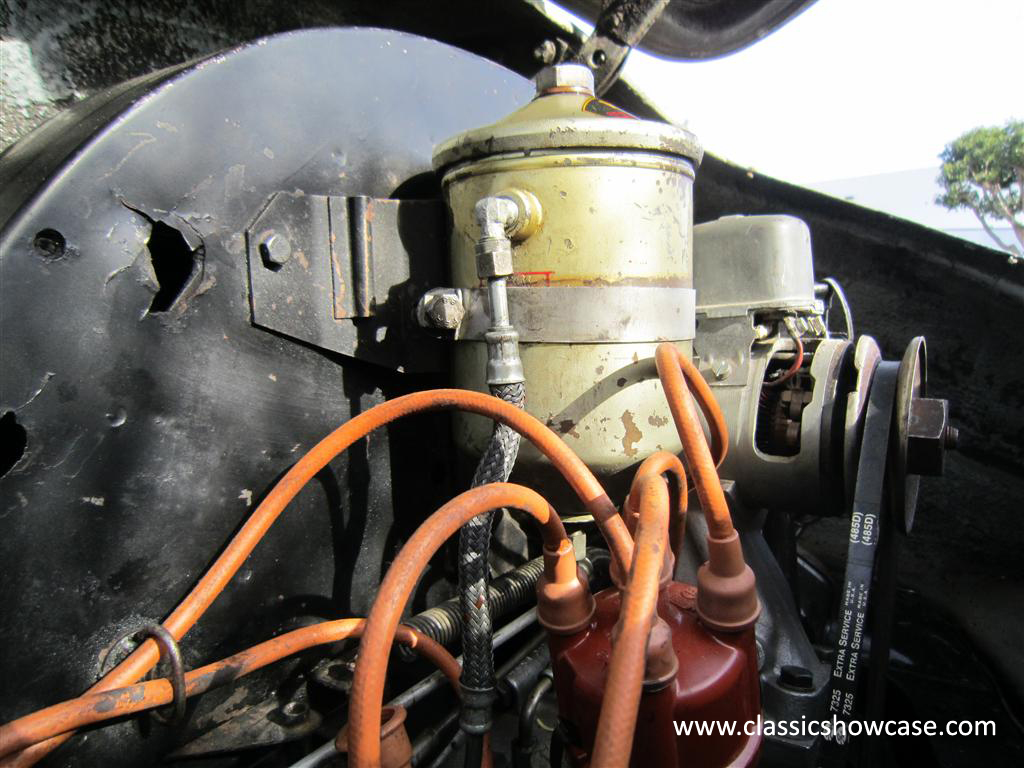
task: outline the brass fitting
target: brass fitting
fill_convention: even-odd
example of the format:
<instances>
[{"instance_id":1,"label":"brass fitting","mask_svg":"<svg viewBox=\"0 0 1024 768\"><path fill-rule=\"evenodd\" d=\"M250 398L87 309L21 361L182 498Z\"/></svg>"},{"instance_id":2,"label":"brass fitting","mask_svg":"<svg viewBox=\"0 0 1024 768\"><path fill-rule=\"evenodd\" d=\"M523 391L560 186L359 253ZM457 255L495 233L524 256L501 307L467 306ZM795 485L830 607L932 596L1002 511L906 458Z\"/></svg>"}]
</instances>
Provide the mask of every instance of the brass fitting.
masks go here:
<instances>
[{"instance_id":1,"label":"brass fitting","mask_svg":"<svg viewBox=\"0 0 1024 768\"><path fill-rule=\"evenodd\" d=\"M536 232L542 224L543 215L540 203L534 194L528 191L517 188L509 188L497 193L496 197L510 200L516 205L517 213L511 224L506 227L506 233L513 242L518 242L524 240Z\"/></svg>"}]
</instances>

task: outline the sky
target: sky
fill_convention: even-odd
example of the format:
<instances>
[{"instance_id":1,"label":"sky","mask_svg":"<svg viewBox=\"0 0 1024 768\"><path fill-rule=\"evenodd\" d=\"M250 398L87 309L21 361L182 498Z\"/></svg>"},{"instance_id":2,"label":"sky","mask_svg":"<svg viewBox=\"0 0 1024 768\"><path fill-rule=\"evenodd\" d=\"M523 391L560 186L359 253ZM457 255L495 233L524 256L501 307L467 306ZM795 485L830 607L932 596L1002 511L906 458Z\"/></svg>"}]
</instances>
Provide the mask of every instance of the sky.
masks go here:
<instances>
[{"instance_id":1,"label":"sky","mask_svg":"<svg viewBox=\"0 0 1024 768\"><path fill-rule=\"evenodd\" d=\"M978 125L1001 124L1012 117L1024 118L1024 0L820 0L764 40L735 54L705 62L667 62L635 51L627 61L623 77L643 92L670 120L695 132L707 150L730 161L800 185L939 165L938 155L949 140Z\"/></svg>"}]
</instances>

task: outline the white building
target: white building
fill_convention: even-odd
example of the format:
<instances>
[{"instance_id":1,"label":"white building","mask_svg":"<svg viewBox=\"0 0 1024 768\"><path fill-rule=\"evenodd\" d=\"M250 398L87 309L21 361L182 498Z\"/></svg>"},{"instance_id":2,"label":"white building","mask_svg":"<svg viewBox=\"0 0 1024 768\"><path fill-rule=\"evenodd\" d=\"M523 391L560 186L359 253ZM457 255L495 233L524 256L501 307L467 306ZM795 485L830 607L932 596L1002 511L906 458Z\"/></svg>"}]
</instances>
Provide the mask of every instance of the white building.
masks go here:
<instances>
[{"instance_id":1,"label":"white building","mask_svg":"<svg viewBox=\"0 0 1024 768\"><path fill-rule=\"evenodd\" d=\"M1002 250L985 231L974 214L968 210L949 211L934 201L941 192L938 167L932 167L816 183L807 186L812 189L869 208L885 212L996 250ZM1016 243L1010 226L989 220L990 224L998 237L1006 244Z\"/></svg>"}]
</instances>

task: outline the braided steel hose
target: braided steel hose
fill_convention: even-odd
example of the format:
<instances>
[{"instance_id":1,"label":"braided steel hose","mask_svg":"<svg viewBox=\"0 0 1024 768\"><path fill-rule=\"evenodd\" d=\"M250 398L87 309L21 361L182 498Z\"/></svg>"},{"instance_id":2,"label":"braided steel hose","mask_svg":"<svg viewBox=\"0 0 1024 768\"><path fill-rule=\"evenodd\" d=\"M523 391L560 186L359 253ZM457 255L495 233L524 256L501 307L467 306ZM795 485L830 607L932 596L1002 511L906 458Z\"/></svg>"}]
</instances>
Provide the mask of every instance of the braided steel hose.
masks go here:
<instances>
[{"instance_id":1,"label":"braided steel hose","mask_svg":"<svg viewBox=\"0 0 1024 768\"><path fill-rule=\"evenodd\" d=\"M496 683L493 660L492 636L493 632L489 580L489 544L495 513L488 512L471 520L461 529L459 547L459 599L463 623L463 651L464 659L461 683L463 702L460 725L468 734L483 734L490 728L490 707L495 694ZM472 486L477 487L491 483L507 481L516 459L520 443L520 435L502 424L495 424L492 436L474 474ZM525 384L521 383L491 385L491 394L522 409L525 401Z\"/></svg>"},{"instance_id":2,"label":"braided steel hose","mask_svg":"<svg viewBox=\"0 0 1024 768\"><path fill-rule=\"evenodd\" d=\"M489 546L495 512L488 512L466 522L460 534L459 557L459 594L463 620L463 670L460 683L461 693L460 728L472 738L466 754L467 768L476 768L475 752L479 746L478 739L491 729L491 707L497 692L492 650L492 616L488 598ZM491 196L479 199L473 211L480 230L475 249L478 278L487 280L490 322L485 338L487 346L486 380L494 397L522 409L525 401L525 379L518 347L518 334L510 322L506 281L513 273L511 234L524 213L513 199L506 196ZM503 424L495 423L491 439L477 467L471 484L475 488L492 483L507 482L518 453L520 436Z\"/></svg>"},{"instance_id":3,"label":"braided steel hose","mask_svg":"<svg viewBox=\"0 0 1024 768\"><path fill-rule=\"evenodd\" d=\"M534 603L536 599L536 584L544 569L544 558L538 557L494 579L488 586L488 600L492 622L497 621ZM455 597L411 617L402 623L415 629L446 647L452 648L463 634L463 619L460 597ZM401 658L406 658L404 645L400 651ZM415 653L409 650L409 658L416 658Z\"/></svg>"},{"instance_id":4,"label":"braided steel hose","mask_svg":"<svg viewBox=\"0 0 1024 768\"><path fill-rule=\"evenodd\" d=\"M553 596L543 607L555 613L593 611L593 599L584 583L579 579L572 548L560 519L544 498L526 487L507 484L493 484L464 492L437 511L409 538L388 570L368 617L353 678L349 707L349 765L353 768L380 768L380 715L383 699L388 659L393 643L393 637L408 599L427 565L444 543L472 518L489 510L510 507L523 511L538 524L545 548L546 568L542 584ZM539 607L540 621L545 619Z\"/></svg>"}]
</instances>

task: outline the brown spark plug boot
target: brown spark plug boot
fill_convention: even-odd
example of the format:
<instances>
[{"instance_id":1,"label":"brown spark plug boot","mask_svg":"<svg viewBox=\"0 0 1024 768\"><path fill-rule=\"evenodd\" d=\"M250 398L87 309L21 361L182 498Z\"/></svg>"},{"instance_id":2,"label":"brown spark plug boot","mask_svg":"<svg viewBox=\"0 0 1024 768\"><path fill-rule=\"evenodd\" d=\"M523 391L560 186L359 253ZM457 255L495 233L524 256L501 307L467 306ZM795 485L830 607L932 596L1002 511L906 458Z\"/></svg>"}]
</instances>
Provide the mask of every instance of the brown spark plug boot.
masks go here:
<instances>
[{"instance_id":1,"label":"brown spark plug boot","mask_svg":"<svg viewBox=\"0 0 1024 768\"><path fill-rule=\"evenodd\" d=\"M644 691L651 692L660 690L675 680L679 667L679 661L674 649L672 631L667 622L655 612L647 644L643 685Z\"/></svg>"},{"instance_id":2,"label":"brown spark plug boot","mask_svg":"<svg viewBox=\"0 0 1024 768\"><path fill-rule=\"evenodd\" d=\"M571 542L563 538L556 551L544 546L544 572L537 583L538 609L538 621L548 631L557 635L572 635L588 626L596 606L585 576L578 568Z\"/></svg>"},{"instance_id":3,"label":"brown spark plug boot","mask_svg":"<svg viewBox=\"0 0 1024 768\"><path fill-rule=\"evenodd\" d=\"M643 690L647 692L655 692L665 687L675 679L679 668L679 662L674 649L672 631L667 622L656 613L652 618L645 654L643 682ZM623 627L621 615L611 631L612 647L617 642ZM663 590L658 602L665 596Z\"/></svg>"},{"instance_id":4,"label":"brown spark plug boot","mask_svg":"<svg viewBox=\"0 0 1024 768\"><path fill-rule=\"evenodd\" d=\"M381 768L408 768L412 763L412 746L405 727L406 711L403 707L384 707L381 711L381 727L380 764ZM335 747L339 753L348 753L348 739L349 727L347 723L339 732L335 741Z\"/></svg>"},{"instance_id":5,"label":"brown spark plug boot","mask_svg":"<svg viewBox=\"0 0 1024 768\"><path fill-rule=\"evenodd\" d=\"M722 539L707 535L709 559L698 569L696 610L703 623L711 629L728 632L742 631L753 625L760 612L760 604L757 594L754 574L744 559L738 533L734 530Z\"/></svg>"}]
</instances>

